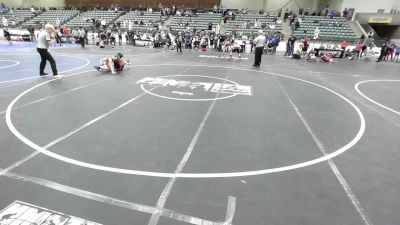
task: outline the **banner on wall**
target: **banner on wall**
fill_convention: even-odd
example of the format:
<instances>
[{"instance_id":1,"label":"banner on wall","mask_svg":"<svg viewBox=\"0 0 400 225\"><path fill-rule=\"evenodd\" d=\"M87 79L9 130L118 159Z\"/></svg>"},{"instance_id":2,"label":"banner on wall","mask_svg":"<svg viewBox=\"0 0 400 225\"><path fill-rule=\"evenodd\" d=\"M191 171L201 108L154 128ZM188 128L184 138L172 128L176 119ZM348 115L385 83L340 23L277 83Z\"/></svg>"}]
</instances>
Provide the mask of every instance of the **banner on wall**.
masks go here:
<instances>
[{"instance_id":1,"label":"banner on wall","mask_svg":"<svg viewBox=\"0 0 400 225\"><path fill-rule=\"evenodd\" d=\"M368 21L370 23L379 23L388 24L392 23L393 18L389 16L371 16Z\"/></svg>"}]
</instances>

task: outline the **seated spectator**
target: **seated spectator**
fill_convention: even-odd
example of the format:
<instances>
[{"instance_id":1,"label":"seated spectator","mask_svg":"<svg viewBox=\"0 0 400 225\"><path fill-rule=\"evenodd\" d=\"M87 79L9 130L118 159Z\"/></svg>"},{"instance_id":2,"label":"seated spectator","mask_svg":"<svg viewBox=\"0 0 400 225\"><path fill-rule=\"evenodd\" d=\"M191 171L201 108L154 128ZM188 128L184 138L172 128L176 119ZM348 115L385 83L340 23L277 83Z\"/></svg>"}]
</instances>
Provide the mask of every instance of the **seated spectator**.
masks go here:
<instances>
[{"instance_id":1,"label":"seated spectator","mask_svg":"<svg viewBox=\"0 0 400 225\"><path fill-rule=\"evenodd\" d=\"M7 14L9 12L9 8L5 5L2 3L1 2L0 9L0 14Z\"/></svg>"},{"instance_id":2,"label":"seated spectator","mask_svg":"<svg viewBox=\"0 0 400 225\"><path fill-rule=\"evenodd\" d=\"M345 53L345 57L351 60L354 60L355 59L357 54L356 53L354 50L347 49Z\"/></svg>"},{"instance_id":3,"label":"seated spectator","mask_svg":"<svg viewBox=\"0 0 400 225\"><path fill-rule=\"evenodd\" d=\"M34 7L33 5L30 10L31 10L31 13L35 15L36 17L37 15L37 13L35 8Z\"/></svg>"},{"instance_id":4,"label":"seated spectator","mask_svg":"<svg viewBox=\"0 0 400 225\"><path fill-rule=\"evenodd\" d=\"M307 56L307 61L310 62L316 62L316 57L317 59L315 52L314 51L310 51Z\"/></svg>"},{"instance_id":5,"label":"seated spectator","mask_svg":"<svg viewBox=\"0 0 400 225\"><path fill-rule=\"evenodd\" d=\"M333 62L333 57L328 53L324 53L326 54L321 54L323 55L319 58L321 58L321 62Z\"/></svg>"},{"instance_id":6,"label":"seated spectator","mask_svg":"<svg viewBox=\"0 0 400 225\"><path fill-rule=\"evenodd\" d=\"M374 47L375 47L372 43L366 50L365 55L365 59L366 61L370 61L374 59L373 58L375 57Z\"/></svg>"}]
</instances>

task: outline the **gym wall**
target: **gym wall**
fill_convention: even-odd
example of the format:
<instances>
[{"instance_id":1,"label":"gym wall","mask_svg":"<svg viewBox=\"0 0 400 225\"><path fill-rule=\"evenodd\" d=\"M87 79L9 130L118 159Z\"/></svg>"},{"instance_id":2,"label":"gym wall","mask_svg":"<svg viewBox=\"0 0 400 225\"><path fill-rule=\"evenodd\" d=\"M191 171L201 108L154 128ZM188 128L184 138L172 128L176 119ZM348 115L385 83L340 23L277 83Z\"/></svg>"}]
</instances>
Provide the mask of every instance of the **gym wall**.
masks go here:
<instances>
[{"instance_id":1,"label":"gym wall","mask_svg":"<svg viewBox=\"0 0 400 225\"><path fill-rule=\"evenodd\" d=\"M39 7L47 7L45 8L52 7L65 7L65 0L28 0L30 1L24 0L1 0L1 2L2 2L10 7L18 8L19 7L25 8L29 8L33 5Z\"/></svg>"},{"instance_id":2,"label":"gym wall","mask_svg":"<svg viewBox=\"0 0 400 225\"><path fill-rule=\"evenodd\" d=\"M221 0L222 6L228 8L237 9L248 8L252 10L258 10L263 9L266 11L275 11L281 8L284 10L287 8L296 12L297 12L299 8L309 8L314 11L319 5L320 0Z\"/></svg>"},{"instance_id":3,"label":"gym wall","mask_svg":"<svg viewBox=\"0 0 400 225\"><path fill-rule=\"evenodd\" d=\"M390 12L397 3L399 0L343 0L343 2L342 9L347 8L355 8L356 12L365 13L377 13L378 9L384 9L384 13L390 13Z\"/></svg>"}]
</instances>

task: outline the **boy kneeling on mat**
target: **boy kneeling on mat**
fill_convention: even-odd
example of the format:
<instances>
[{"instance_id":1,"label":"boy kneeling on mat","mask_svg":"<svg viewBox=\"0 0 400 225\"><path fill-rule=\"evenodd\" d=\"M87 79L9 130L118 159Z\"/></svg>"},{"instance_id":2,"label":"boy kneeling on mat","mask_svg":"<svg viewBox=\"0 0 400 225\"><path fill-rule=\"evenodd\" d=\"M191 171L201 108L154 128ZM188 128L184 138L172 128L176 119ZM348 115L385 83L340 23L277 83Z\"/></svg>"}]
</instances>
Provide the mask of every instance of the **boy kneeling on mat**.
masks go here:
<instances>
[{"instance_id":1,"label":"boy kneeling on mat","mask_svg":"<svg viewBox=\"0 0 400 225\"><path fill-rule=\"evenodd\" d=\"M103 72L110 72L111 70L112 74L115 74L117 72L123 71L125 64L130 64L129 61L130 60L125 61L122 59L123 55L124 54L118 53L115 56L111 57L104 58L100 60L100 66L95 66L95 70L96 69Z\"/></svg>"}]
</instances>

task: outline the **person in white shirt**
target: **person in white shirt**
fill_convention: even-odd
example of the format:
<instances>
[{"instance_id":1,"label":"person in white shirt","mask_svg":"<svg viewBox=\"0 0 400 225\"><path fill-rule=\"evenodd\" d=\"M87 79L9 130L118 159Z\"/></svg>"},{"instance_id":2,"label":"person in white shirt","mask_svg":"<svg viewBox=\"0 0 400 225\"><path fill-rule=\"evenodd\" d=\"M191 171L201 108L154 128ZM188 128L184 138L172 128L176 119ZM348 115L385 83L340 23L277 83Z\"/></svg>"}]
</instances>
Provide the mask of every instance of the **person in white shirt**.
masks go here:
<instances>
[{"instance_id":1,"label":"person in white shirt","mask_svg":"<svg viewBox=\"0 0 400 225\"><path fill-rule=\"evenodd\" d=\"M260 65L263 52L265 43L265 36L263 31L261 30L258 31L258 35L253 41L254 45L256 46L255 51L255 60L253 66L259 67Z\"/></svg>"},{"instance_id":2,"label":"person in white shirt","mask_svg":"<svg viewBox=\"0 0 400 225\"><path fill-rule=\"evenodd\" d=\"M80 43L82 48L86 47L85 46L85 42L86 32L81 26L77 32L78 34L79 43Z\"/></svg>"},{"instance_id":3,"label":"person in white shirt","mask_svg":"<svg viewBox=\"0 0 400 225\"><path fill-rule=\"evenodd\" d=\"M101 21L101 25L104 29L106 26L106 21L107 20L103 19Z\"/></svg>"},{"instance_id":4,"label":"person in white shirt","mask_svg":"<svg viewBox=\"0 0 400 225\"><path fill-rule=\"evenodd\" d=\"M8 27L8 21L6 17L4 17L3 16L2 21L4 27Z\"/></svg>"},{"instance_id":5,"label":"person in white shirt","mask_svg":"<svg viewBox=\"0 0 400 225\"><path fill-rule=\"evenodd\" d=\"M48 51L49 45L53 43L55 39L51 39L51 34L55 32L55 30L54 26L50 24L45 24L45 29L38 34L37 43L37 50L40 55L41 59L40 68L40 76L48 75L44 71L46 64L47 61L49 61L51 65L53 76L57 76L58 74L55 60L52 56Z\"/></svg>"}]
</instances>

